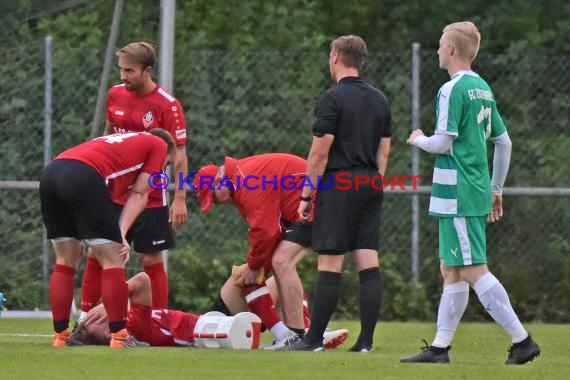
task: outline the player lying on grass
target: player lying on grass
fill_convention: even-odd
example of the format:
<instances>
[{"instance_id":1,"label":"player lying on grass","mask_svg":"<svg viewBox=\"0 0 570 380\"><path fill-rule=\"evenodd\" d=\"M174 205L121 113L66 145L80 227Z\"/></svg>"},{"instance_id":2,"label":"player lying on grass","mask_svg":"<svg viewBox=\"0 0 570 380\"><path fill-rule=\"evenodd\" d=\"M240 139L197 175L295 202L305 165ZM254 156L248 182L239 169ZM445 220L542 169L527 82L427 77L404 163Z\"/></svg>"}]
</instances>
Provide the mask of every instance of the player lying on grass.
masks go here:
<instances>
[{"instance_id":1,"label":"player lying on grass","mask_svg":"<svg viewBox=\"0 0 570 380\"><path fill-rule=\"evenodd\" d=\"M127 327L132 336L137 339L139 345L144 346L143 342L151 346L194 346L194 329L201 315L170 309L152 309L152 294L150 280L147 274L141 272L127 281L129 291L130 307L127 322ZM104 307L100 304L89 311L86 317L78 326L70 345L79 345L83 344L94 345L101 345L108 344L111 336L107 324L107 314ZM340 345L349 334L346 330L329 331L326 338L336 346Z\"/></svg>"}]
</instances>

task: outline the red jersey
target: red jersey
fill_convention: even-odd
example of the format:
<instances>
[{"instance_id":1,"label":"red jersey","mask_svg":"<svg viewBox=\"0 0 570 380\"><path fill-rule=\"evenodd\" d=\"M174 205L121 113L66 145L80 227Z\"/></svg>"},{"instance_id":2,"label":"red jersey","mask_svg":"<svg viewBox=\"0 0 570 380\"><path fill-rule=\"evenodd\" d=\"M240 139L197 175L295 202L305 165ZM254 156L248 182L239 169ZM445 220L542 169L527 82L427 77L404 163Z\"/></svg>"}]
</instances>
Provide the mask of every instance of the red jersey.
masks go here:
<instances>
[{"instance_id":1,"label":"red jersey","mask_svg":"<svg viewBox=\"0 0 570 380\"><path fill-rule=\"evenodd\" d=\"M126 90L125 85L121 84L112 87L109 91L107 97L107 119L114 128L116 133L133 132L143 132L153 128L162 128L171 134L177 146L186 145L186 122L183 110L180 103L174 96L158 85L148 94L141 96ZM166 206L166 191L154 191L150 193L147 207L154 208ZM125 199L113 199L116 203L124 204Z\"/></svg>"},{"instance_id":2,"label":"red jersey","mask_svg":"<svg viewBox=\"0 0 570 380\"><path fill-rule=\"evenodd\" d=\"M250 248L247 254L248 266L254 270L264 266L267 271L270 267L270 262L274 251L278 243L283 237L283 223L301 222L297 212L300 200L301 185L306 175L307 161L295 155L279 153L252 156L238 160L229 157L225 158L225 176L234 184L234 202L240 213L249 225L248 236Z\"/></svg>"},{"instance_id":3,"label":"red jersey","mask_svg":"<svg viewBox=\"0 0 570 380\"><path fill-rule=\"evenodd\" d=\"M127 199L129 191L141 171L150 174L163 171L163 165L167 155L167 143L159 137L146 133L128 133L126 134L117 134L99 137L62 152L54 159L71 159L80 161L93 167L105 180L112 199Z\"/></svg>"},{"instance_id":4,"label":"red jersey","mask_svg":"<svg viewBox=\"0 0 570 380\"><path fill-rule=\"evenodd\" d=\"M139 340L147 343L153 346L184 346L193 345L194 341L193 332L198 319L200 315L193 314L175 310L165 309L153 309L150 307L132 303L127 322L127 329Z\"/></svg>"}]
</instances>

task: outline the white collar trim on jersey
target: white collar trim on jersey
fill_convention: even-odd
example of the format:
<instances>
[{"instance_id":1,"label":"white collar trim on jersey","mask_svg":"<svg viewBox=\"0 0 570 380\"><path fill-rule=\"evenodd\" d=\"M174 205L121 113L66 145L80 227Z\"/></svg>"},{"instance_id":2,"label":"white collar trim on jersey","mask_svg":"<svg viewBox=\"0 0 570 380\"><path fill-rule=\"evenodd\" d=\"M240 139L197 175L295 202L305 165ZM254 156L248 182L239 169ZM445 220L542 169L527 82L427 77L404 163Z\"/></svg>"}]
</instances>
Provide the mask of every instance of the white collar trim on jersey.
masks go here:
<instances>
[{"instance_id":1,"label":"white collar trim on jersey","mask_svg":"<svg viewBox=\"0 0 570 380\"><path fill-rule=\"evenodd\" d=\"M473 71L471 70L461 70L456 73L450 78L452 79L458 76L459 75L467 75L475 77L479 77L479 75Z\"/></svg>"}]
</instances>

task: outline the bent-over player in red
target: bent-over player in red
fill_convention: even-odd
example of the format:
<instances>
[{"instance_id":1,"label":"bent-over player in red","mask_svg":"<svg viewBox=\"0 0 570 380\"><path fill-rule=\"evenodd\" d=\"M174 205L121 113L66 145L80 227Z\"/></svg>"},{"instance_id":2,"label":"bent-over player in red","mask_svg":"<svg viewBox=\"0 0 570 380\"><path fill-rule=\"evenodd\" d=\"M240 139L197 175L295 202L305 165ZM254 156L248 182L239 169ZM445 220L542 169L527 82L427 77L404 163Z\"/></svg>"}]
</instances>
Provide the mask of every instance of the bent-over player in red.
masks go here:
<instances>
[{"instance_id":1,"label":"bent-over player in red","mask_svg":"<svg viewBox=\"0 0 570 380\"><path fill-rule=\"evenodd\" d=\"M209 165L201 168L196 175L194 182L195 191L200 203L201 211L206 213L213 204L233 204L248 223L249 228L247 233L250 247L247 253L247 262L233 278L234 283L239 286L250 310L261 318L262 322L276 338L276 345L284 345L298 335L304 334L305 326L303 315L303 290L301 281L296 270L296 265L308 254L311 238L311 223L301 221L297 213L301 185L305 177L306 169L306 160L290 154L272 153L237 159L226 157L223 166ZM279 256L281 260L280 264L288 269L291 279L286 283L280 282L280 277L275 276L281 305L284 312L283 323L274 308L272 300L265 284L263 275L272 271L275 256ZM228 310L223 300L233 297L224 296L224 291L235 291L235 287L225 285L217 302L220 311ZM294 296L285 298L281 296L281 286L288 286Z\"/></svg>"},{"instance_id":2,"label":"bent-over player in red","mask_svg":"<svg viewBox=\"0 0 570 380\"><path fill-rule=\"evenodd\" d=\"M74 290L74 276L83 252L82 239L91 247L93 256L101 267L100 293L109 315L109 329L112 334L111 347L119 348L132 345L131 339L125 328L127 308L127 290L125 279L124 263L128 260L129 248L125 235L137 217L146 206L150 188L148 182L150 174L162 170L174 154L174 142L169 134L160 129L149 133L116 134L97 138L63 152L43 169L40 179L40 192L42 216L47 230L47 237L52 240L56 256L56 260L49 284L49 294L55 332L53 346L58 347L66 346L70 336L69 325L70 312ZM129 194L120 214L114 206L111 197L122 197Z\"/></svg>"}]
</instances>

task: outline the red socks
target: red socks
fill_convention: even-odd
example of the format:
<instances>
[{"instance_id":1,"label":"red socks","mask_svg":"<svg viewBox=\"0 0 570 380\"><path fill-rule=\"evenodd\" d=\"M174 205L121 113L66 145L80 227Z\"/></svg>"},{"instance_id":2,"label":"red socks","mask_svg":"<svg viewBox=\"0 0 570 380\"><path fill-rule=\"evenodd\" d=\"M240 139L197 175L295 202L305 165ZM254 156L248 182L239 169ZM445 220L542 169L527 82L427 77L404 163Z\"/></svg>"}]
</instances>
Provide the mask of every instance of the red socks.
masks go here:
<instances>
[{"instance_id":1,"label":"red socks","mask_svg":"<svg viewBox=\"0 0 570 380\"><path fill-rule=\"evenodd\" d=\"M269 330L276 324L281 321L280 317L274 307L272 299L266 286L252 285L254 286L247 286L242 289L242 293L246 300L248 306L251 312L259 316L264 326Z\"/></svg>"},{"instance_id":2,"label":"red socks","mask_svg":"<svg viewBox=\"0 0 570 380\"><path fill-rule=\"evenodd\" d=\"M74 282L75 270L74 268L59 264L55 264L49 282L49 298L51 307L54 326L54 330L59 333L64 331L69 325L70 312L73 300L74 292Z\"/></svg>"},{"instance_id":3,"label":"red socks","mask_svg":"<svg viewBox=\"0 0 570 380\"><path fill-rule=\"evenodd\" d=\"M164 267L164 263L157 263L150 266L144 268L145 273L150 277L151 286L152 292L152 309L158 309L167 308L168 304L168 291L169 293L168 277Z\"/></svg>"},{"instance_id":4,"label":"red socks","mask_svg":"<svg viewBox=\"0 0 570 380\"><path fill-rule=\"evenodd\" d=\"M104 306L107 312L109 320L109 326L112 333L117 332L126 326L126 322L128 310L128 286L125 277L125 270L122 268L111 268L102 270L101 283L101 292Z\"/></svg>"},{"instance_id":5,"label":"red socks","mask_svg":"<svg viewBox=\"0 0 570 380\"><path fill-rule=\"evenodd\" d=\"M87 312L98 304L101 297L101 281L103 269L99 263L95 258L89 257L86 265L82 283L81 298L81 311ZM149 275L151 281L152 295L152 307L156 309L167 308L168 304L168 278L163 263L158 263L144 268L145 273Z\"/></svg>"},{"instance_id":6,"label":"red socks","mask_svg":"<svg viewBox=\"0 0 570 380\"><path fill-rule=\"evenodd\" d=\"M92 257L88 257L87 260L82 282L81 295L81 311L87 312L97 305L101 297L101 278L103 269L98 260Z\"/></svg>"}]
</instances>

